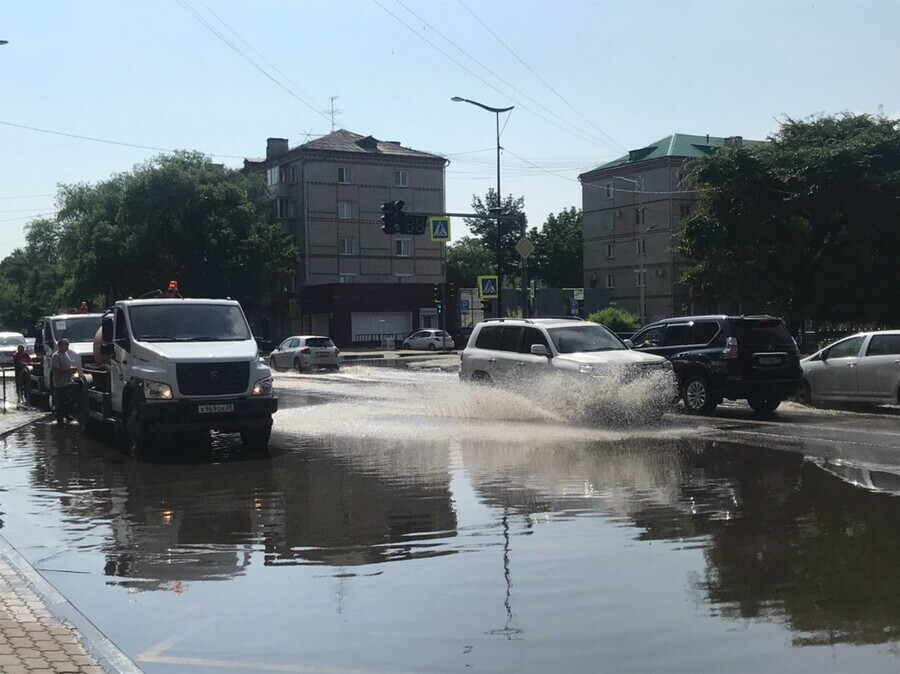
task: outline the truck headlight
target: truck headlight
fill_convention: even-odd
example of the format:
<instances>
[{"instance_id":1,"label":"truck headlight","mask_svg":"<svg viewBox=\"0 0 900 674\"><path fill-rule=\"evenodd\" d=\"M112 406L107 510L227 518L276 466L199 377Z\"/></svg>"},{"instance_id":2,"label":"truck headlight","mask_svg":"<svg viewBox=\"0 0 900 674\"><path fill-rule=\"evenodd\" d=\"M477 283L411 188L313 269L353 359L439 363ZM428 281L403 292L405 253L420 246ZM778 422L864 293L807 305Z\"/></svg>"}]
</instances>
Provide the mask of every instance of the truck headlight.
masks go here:
<instances>
[{"instance_id":1,"label":"truck headlight","mask_svg":"<svg viewBox=\"0 0 900 674\"><path fill-rule=\"evenodd\" d=\"M143 383L145 397L148 399L161 400L171 400L173 397L171 387L167 384L160 382L145 380Z\"/></svg>"},{"instance_id":2,"label":"truck headlight","mask_svg":"<svg viewBox=\"0 0 900 674\"><path fill-rule=\"evenodd\" d=\"M273 391L273 381L271 377L267 377L257 381L254 385L252 391L252 396L258 396L271 395Z\"/></svg>"}]
</instances>

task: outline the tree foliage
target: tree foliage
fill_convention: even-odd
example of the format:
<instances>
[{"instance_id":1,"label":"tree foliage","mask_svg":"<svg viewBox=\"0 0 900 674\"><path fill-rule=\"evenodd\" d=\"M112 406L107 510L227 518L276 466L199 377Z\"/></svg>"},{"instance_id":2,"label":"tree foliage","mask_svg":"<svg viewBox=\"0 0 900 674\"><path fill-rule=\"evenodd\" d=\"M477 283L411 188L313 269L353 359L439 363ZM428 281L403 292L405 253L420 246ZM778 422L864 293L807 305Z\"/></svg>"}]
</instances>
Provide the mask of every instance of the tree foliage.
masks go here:
<instances>
[{"instance_id":1,"label":"tree foliage","mask_svg":"<svg viewBox=\"0 0 900 674\"><path fill-rule=\"evenodd\" d=\"M896 273L900 236L900 122L867 115L844 114L803 121L787 119L769 142L744 148L724 149L697 162L691 175L698 192L698 206L680 229L681 251L694 261L685 278L696 294L737 295L748 309L782 314L797 322L809 319L816 323L891 324L900 321L900 274Z\"/></svg>"},{"instance_id":2,"label":"tree foliage","mask_svg":"<svg viewBox=\"0 0 900 674\"><path fill-rule=\"evenodd\" d=\"M487 216L492 215L520 216L522 224L507 220L500 221L500 236L501 261L504 285L508 287L512 286L518 273L520 256L515 250L515 245L521 237L527 221L524 211L524 197L514 198L511 194L500 201L495 189L489 189L483 199L477 195L473 195L472 206L474 213ZM466 225L473 235L487 250L491 251L495 274L497 269L497 219L466 218Z\"/></svg>"},{"instance_id":3,"label":"tree foliage","mask_svg":"<svg viewBox=\"0 0 900 674\"><path fill-rule=\"evenodd\" d=\"M476 287L478 276L493 274L495 258L491 251L478 240L465 236L455 243L448 246L447 253L447 281L454 284L458 288Z\"/></svg>"},{"instance_id":4,"label":"tree foliage","mask_svg":"<svg viewBox=\"0 0 900 674\"><path fill-rule=\"evenodd\" d=\"M588 317L589 321L601 324L607 327L614 332L636 332L640 327L639 317L625 310L614 307L607 307L601 310L591 313Z\"/></svg>"},{"instance_id":5,"label":"tree foliage","mask_svg":"<svg viewBox=\"0 0 900 674\"><path fill-rule=\"evenodd\" d=\"M534 278L540 278L544 286L560 288L567 287L581 287L583 283L583 255L582 210L574 206L563 210L558 215L550 214L541 229L532 228L529 234L529 238L535 246L535 250L529 259L529 275Z\"/></svg>"},{"instance_id":6,"label":"tree foliage","mask_svg":"<svg viewBox=\"0 0 900 674\"><path fill-rule=\"evenodd\" d=\"M129 295L136 296L165 285L169 279L177 279L182 290L193 296L232 297L246 301L254 299L278 278L292 273L298 255L282 225L275 221L262 179L213 163L200 153L180 152L161 156L97 184L60 185L57 198L59 209L55 220L37 220L28 227L27 246L0 262L0 294L20 297L16 309L34 317L57 306L70 306L79 299L101 296L108 302Z\"/></svg>"}]
</instances>

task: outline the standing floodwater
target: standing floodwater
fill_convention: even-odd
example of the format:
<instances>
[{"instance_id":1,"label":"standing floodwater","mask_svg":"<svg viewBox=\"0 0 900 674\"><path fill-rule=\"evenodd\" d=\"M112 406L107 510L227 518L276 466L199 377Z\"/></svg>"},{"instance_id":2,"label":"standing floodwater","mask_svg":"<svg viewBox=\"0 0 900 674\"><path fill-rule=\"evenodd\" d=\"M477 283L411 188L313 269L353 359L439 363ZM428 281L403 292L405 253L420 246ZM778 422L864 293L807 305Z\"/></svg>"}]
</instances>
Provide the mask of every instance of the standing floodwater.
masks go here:
<instances>
[{"instance_id":1,"label":"standing floodwater","mask_svg":"<svg viewBox=\"0 0 900 674\"><path fill-rule=\"evenodd\" d=\"M211 455L160 463L139 462L42 421L0 440L2 533L83 613L147 672L450 672L468 668L484 672L897 672L900 620L899 498L860 487L801 455L711 440L707 430L671 414L660 425L606 428L577 423L520 395L483 388L473 399L450 374L348 369L344 375L279 376L281 402L270 459L246 459L237 439L216 438Z\"/></svg>"}]
</instances>

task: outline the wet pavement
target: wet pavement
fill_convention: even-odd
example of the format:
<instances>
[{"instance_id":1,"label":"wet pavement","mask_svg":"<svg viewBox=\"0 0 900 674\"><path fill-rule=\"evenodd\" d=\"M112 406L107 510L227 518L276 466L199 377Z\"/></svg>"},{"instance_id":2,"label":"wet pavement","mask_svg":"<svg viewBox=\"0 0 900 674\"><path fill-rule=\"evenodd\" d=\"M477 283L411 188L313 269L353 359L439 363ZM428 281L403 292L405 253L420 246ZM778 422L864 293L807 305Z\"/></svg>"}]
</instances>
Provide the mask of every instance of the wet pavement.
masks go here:
<instances>
[{"instance_id":1,"label":"wet pavement","mask_svg":"<svg viewBox=\"0 0 900 674\"><path fill-rule=\"evenodd\" d=\"M0 533L101 632L146 672L439 672L469 669L490 672L895 672L900 670L900 498L900 420L891 414L864 415L787 405L777 416L761 419L742 405L724 405L715 418L697 419L669 413L661 425L596 427L510 392L461 386L452 374L347 367L338 375L277 375L281 403L269 458L247 457L233 436L215 437L211 447L154 463L138 462L42 419L0 438Z\"/></svg>"}]
</instances>

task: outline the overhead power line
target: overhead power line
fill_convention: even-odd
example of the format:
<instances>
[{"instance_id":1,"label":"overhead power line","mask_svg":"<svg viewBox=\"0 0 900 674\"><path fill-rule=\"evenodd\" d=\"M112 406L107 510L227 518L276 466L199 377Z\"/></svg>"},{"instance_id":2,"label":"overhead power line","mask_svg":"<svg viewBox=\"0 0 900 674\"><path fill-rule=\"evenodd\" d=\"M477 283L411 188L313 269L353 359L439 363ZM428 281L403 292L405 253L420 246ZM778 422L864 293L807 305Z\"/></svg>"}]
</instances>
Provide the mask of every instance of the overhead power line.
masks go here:
<instances>
[{"instance_id":1,"label":"overhead power line","mask_svg":"<svg viewBox=\"0 0 900 674\"><path fill-rule=\"evenodd\" d=\"M394 0L404 9L441 38L446 43L452 46L483 70L491 75L506 86L549 114L576 131L598 143L606 145L606 142L592 136L568 120L554 112L543 104L512 84L506 79L474 57L447 36L442 33L430 23L410 8L401 0ZM504 130L509 119L508 115L504 126Z\"/></svg>"},{"instance_id":2,"label":"overhead power line","mask_svg":"<svg viewBox=\"0 0 900 674\"><path fill-rule=\"evenodd\" d=\"M578 115L616 146L627 153L627 149L619 143L600 128L589 118L583 114L577 109L553 87L547 82L521 58L470 8L462 0L458 0L459 4L463 6L476 20L483 27L515 58L533 75L547 88Z\"/></svg>"},{"instance_id":3,"label":"overhead power line","mask_svg":"<svg viewBox=\"0 0 900 674\"><path fill-rule=\"evenodd\" d=\"M46 129L4 121L0 120L0 124L12 127L43 133L73 138L81 140L134 148L171 153L177 151L172 149L104 139L76 134ZM240 159L245 159L241 156L202 152L208 156Z\"/></svg>"},{"instance_id":4,"label":"overhead power line","mask_svg":"<svg viewBox=\"0 0 900 674\"><path fill-rule=\"evenodd\" d=\"M459 67L493 90L508 98L524 109L548 123L584 141L593 143L606 147L608 144L563 126L525 105L494 85L460 62L436 44L423 36L415 29L386 7L378 0L371 0L379 7L429 46L437 51Z\"/></svg>"},{"instance_id":5,"label":"overhead power line","mask_svg":"<svg viewBox=\"0 0 900 674\"><path fill-rule=\"evenodd\" d=\"M268 79L295 99L318 115L330 121L329 117L315 106L296 93L272 75L218 30L198 12L188 4L186 0L174 0L188 12L209 31L245 60Z\"/></svg>"}]
</instances>

